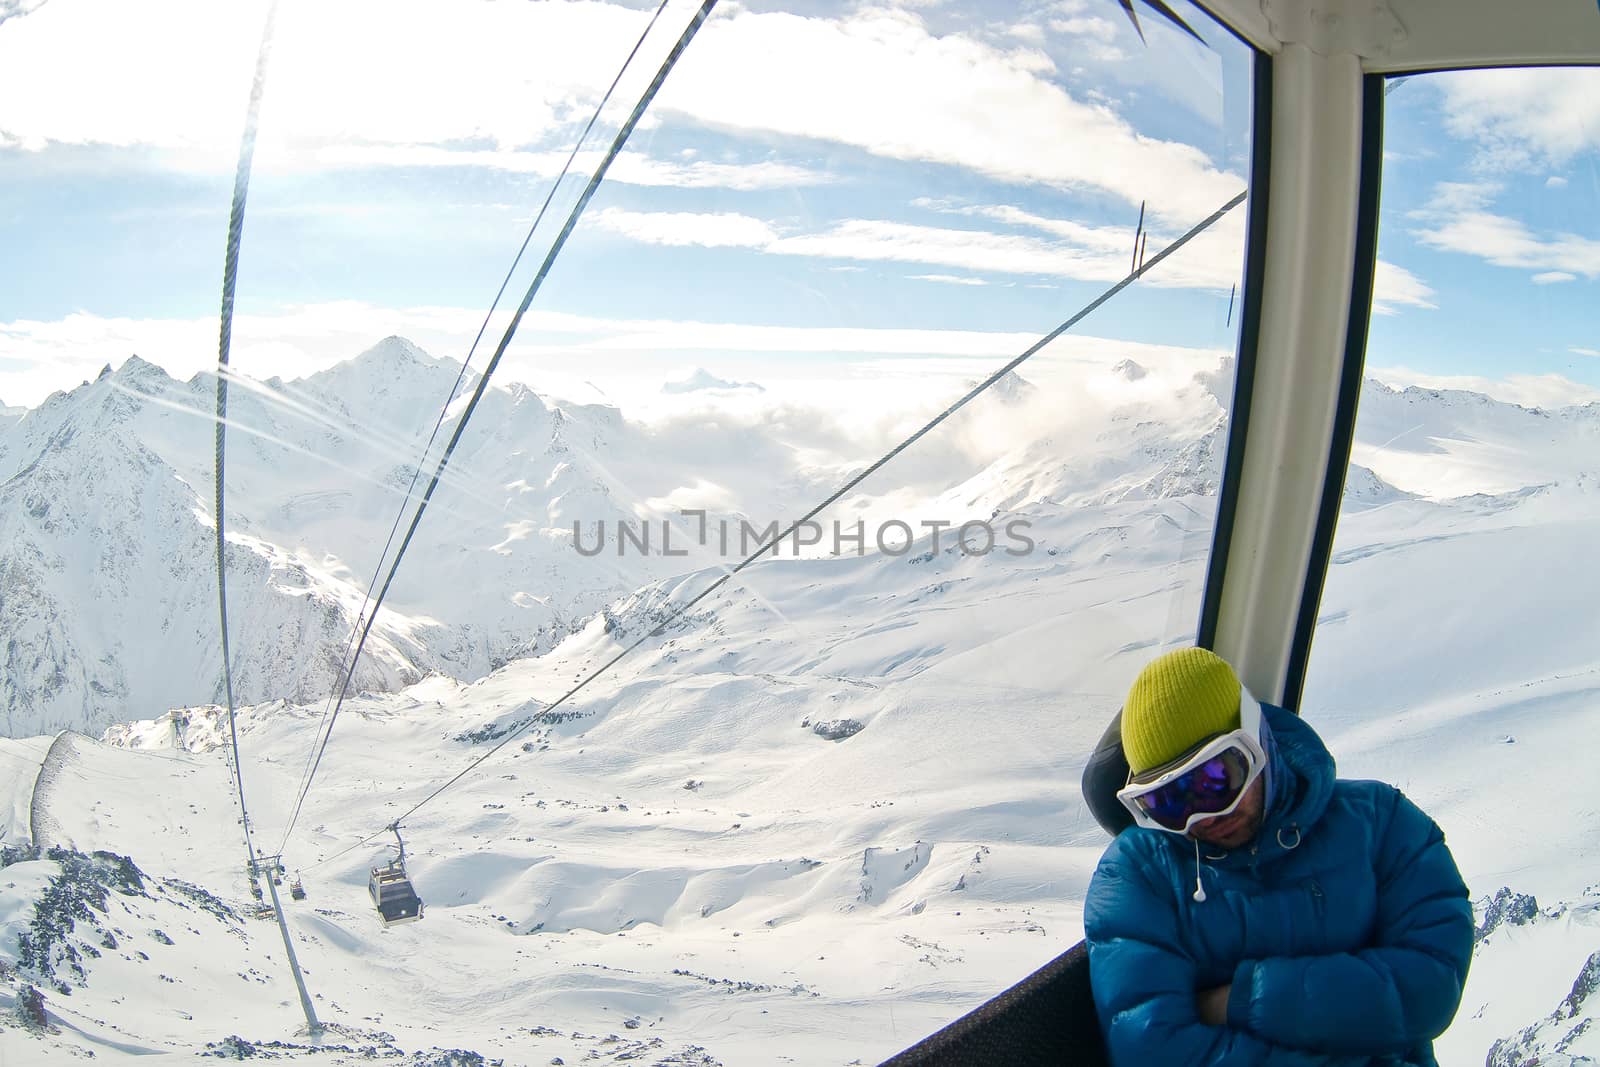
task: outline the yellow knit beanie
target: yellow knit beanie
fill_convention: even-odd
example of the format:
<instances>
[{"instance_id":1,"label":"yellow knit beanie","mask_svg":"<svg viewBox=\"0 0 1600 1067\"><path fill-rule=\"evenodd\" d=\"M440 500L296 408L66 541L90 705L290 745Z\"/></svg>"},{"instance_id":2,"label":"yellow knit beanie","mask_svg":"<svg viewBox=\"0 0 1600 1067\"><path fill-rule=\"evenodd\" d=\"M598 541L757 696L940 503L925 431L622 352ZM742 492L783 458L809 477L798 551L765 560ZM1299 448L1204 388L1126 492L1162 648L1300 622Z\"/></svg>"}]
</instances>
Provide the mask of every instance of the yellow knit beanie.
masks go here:
<instances>
[{"instance_id":1,"label":"yellow knit beanie","mask_svg":"<svg viewBox=\"0 0 1600 1067\"><path fill-rule=\"evenodd\" d=\"M1231 665L1209 650L1191 647L1168 652L1149 663L1136 678L1122 710L1121 736L1130 771L1136 775L1170 762L1206 739L1239 727L1241 684Z\"/></svg>"}]
</instances>

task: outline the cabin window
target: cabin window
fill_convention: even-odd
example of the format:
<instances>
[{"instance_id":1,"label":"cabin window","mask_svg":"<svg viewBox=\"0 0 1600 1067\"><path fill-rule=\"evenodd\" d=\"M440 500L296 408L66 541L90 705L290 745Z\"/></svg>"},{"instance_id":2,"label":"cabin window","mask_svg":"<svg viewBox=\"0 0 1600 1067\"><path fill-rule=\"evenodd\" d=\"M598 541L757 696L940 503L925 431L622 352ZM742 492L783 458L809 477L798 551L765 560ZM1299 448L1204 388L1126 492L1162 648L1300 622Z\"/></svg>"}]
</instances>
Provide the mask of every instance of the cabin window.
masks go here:
<instances>
[{"instance_id":1,"label":"cabin window","mask_svg":"<svg viewBox=\"0 0 1600 1067\"><path fill-rule=\"evenodd\" d=\"M1600 572L1592 558L1600 536L1600 270L1600 71L1591 68L1472 70L1391 80L1386 105L1378 273L1354 444L1301 707L1328 740L1345 776L1382 778L1403 787L1442 825L1474 896L1489 896L1503 885L1552 905L1576 897L1588 883L1571 859L1594 850L1585 821L1546 817L1548 813L1592 808L1592 788L1583 773L1550 775L1548 768L1572 766L1572 745L1597 735L1593 693L1600 628ZM1441 1062L1469 1062L1505 1034L1473 1015L1486 998L1470 981L1457 1022L1437 1047ZM1548 969L1553 992L1527 1003L1557 1003L1582 960Z\"/></svg>"},{"instance_id":2,"label":"cabin window","mask_svg":"<svg viewBox=\"0 0 1600 1067\"><path fill-rule=\"evenodd\" d=\"M352 914L378 905L386 825L518 726L517 742L406 821L406 875L428 916L380 943L418 945L395 988L480 964L450 939L451 916L541 941L516 961L516 982L579 981L605 991L539 1024L701 1045L719 1062L770 1062L776 1039L837 1063L889 1056L999 992L1081 939L1081 896L1105 838L1079 798L1079 770L1139 665L1166 645L1194 642L1222 475L1243 296L1247 201L1160 263L1165 247L1247 190L1251 168L1253 51L1192 2L1171 0L1181 28L1149 5L1069 0L1005 5L725 2L695 38L585 211L514 336L406 552L320 765L307 758L356 616L407 492L414 502L571 209L696 5L670 4L599 118L514 271L511 261L582 130L655 9L636 3L386 3L280 4L256 141L233 322L227 468L230 621L244 782L257 840L278 851L303 768L320 767L281 854L316 905ZM123 659L94 664L93 696L42 694L33 733L195 710L150 737L217 737L220 664L208 526L174 551L164 536L210 520L218 292L237 152L266 4L181 4L183 33L142 7L52 0L0 29L0 248L0 394L27 409L110 368L96 425L128 433L104 454L148 477L139 533L82 551L140 578L141 601L88 567L80 603L40 607L38 618L105 617ZM1143 264L1140 277L657 636L650 631L763 543ZM646 643L553 712L548 706L628 644ZM39 453L0 447L0 482ZM0 406L0 432L28 422Z\"/></svg>"}]
</instances>

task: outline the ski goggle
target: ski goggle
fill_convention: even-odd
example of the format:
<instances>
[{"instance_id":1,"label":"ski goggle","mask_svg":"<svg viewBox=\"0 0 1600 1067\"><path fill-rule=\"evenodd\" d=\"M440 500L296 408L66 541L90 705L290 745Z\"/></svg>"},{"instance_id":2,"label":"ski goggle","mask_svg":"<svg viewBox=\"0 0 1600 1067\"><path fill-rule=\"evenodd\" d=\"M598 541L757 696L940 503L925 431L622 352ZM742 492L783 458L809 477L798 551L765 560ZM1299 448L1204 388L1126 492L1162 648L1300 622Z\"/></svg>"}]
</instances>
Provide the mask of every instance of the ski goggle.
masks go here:
<instances>
[{"instance_id":1,"label":"ski goggle","mask_svg":"<svg viewBox=\"0 0 1600 1067\"><path fill-rule=\"evenodd\" d=\"M1183 834L1197 821L1230 815L1267 763L1260 741L1261 706L1241 686L1240 706L1241 728L1213 738L1169 764L1140 776L1144 781L1132 781L1116 794L1140 826Z\"/></svg>"}]
</instances>

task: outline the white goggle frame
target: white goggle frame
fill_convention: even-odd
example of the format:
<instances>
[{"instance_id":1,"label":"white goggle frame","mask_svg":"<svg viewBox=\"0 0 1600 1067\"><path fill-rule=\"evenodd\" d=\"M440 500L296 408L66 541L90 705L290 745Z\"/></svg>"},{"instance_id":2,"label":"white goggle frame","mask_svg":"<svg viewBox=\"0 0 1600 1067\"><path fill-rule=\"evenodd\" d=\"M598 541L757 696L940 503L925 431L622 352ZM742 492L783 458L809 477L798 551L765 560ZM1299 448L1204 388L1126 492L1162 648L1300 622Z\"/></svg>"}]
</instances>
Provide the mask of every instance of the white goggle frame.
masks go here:
<instances>
[{"instance_id":1,"label":"white goggle frame","mask_svg":"<svg viewBox=\"0 0 1600 1067\"><path fill-rule=\"evenodd\" d=\"M1265 768L1267 761L1260 739L1262 714L1260 704L1241 684L1240 699L1240 728L1217 736L1177 764L1164 770L1154 780L1134 783L1131 776L1128 784L1117 793L1117 798L1131 814L1138 826L1185 835L1196 822L1225 817L1235 810L1249 789ZM1233 802L1220 811L1190 814L1181 830L1163 825L1148 814L1136 799L1159 789L1229 748L1239 748L1245 756L1248 770L1245 780Z\"/></svg>"}]
</instances>

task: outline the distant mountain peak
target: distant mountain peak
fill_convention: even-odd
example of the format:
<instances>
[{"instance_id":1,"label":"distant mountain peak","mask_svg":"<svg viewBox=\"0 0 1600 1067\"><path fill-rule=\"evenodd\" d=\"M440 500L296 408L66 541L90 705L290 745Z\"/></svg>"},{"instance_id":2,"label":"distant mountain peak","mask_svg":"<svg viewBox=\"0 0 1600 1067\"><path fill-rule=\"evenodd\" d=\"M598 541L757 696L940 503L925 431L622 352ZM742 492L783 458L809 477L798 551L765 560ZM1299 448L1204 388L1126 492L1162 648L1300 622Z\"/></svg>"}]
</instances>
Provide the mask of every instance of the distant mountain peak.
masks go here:
<instances>
[{"instance_id":1,"label":"distant mountain peak","mask_svg":"<svg viewBox=\"0 0 1600 1067\"><path fill-rule=\"evenodd\" d=\"M1011 404L1027 401L1036 393L1037 387L1030 381L1013 370L1005 373L987 390L988 394L1004 403ZM971 379L966 384L969 389L978 385L983 379Z\"/></svg>"},{"instance_id":2,"label":"distant mountain peak","mask_svg":"<svg viewBox=\"0 0 1600 1067\"><path fill-rule=\"evenodd\" d=\"M1414 384L1396 386L1368 376L1363 382L1363 390L1377 395L1398 398L1411 405L1425 404L1437 409L1456 408L1470 408L1528 412L1546 414L1545 410L1533 405L1500 398L1486 393L1464 388L1443 388Z\"/></svg>"},{"instance_id":3,"label":"distant mountain peak","mask_svg":"<svg viewBox=\"0 0 1600 1067\"><path fill-rule=\"evenodd\" d=\"M459 361L449 357L435 357L407 338L390 334L356 356L309 375L302 381L321 386L342 397L374 397L407 398L415 400L425 408L439 403L442 397L436 396L443 378L454 377L462 370ZM470 389L478 382L478 374L469 371L461 380L461 389Z\"/></svg>"},{"instance_id":4,"label":"distant mountain peak","mask_svg":"<svg viewBox=\"0 0 1600 1067\"><path fill-rule=\"evenodd\" d=\"M1031 398L1036 391L1036 385L1013 370L1007 372L991 387L991 391L1008 402L1019 402Z\"/></svg>"},{"instance_id":5,"label":"distant mountain peak","mask_svg":"<svg viewBox=\"0 0 1600 1067\"><path fill-rule=\"evenodd\" d=\"M696 367L685 377L670 379L663 384L661 389L663 393L676 394L703 391L749 390L757 392L765 392L764 387L754 382L739 382L717 377L705 369Z\"/></svg>"},{"instance_id":6,"label":"distant mountain peak","mask_svg":"<svg viewBox=\"0 0 1600 1067\"><path fill-rule=\"evenodd\" d=\"M1112 367L1112 373L1126 381L1138 381L1148 376L1148 371L1144 366L1133 360L1125 358Z\"/></svg>"},{"instance_id":7,"label":"distant mountain peak","mask_svg":"<svg viewBox=\"0 0 1600 1067\"><path fill-rule=\"evenodd\" d=\"M132 354L112 376L123 381L136 381L157 380L168 383L172 379L163 368L142 358L136 354ZM102 371L102 378L107 372Z\"/></svg>"},{"instance_id":8,"label":"distant mountain peak","mask_svg":"<svg viewBox=\"0 0 1600 1067\"><path fill-rule=\"evenodd\" d=\"M1348 511L1411 499L1415 499L1415 495L1401 490L1381 477L1369 467L1351 461L1348 467L1341 506Z\"/></svg>"},{"instance_id":9,"label":"distant mountain peak","mask_svg":"<svg viewBox=\"0 0 1600 1067\"><path fill-rule=\"evenodd\" d=\"M396 335L389 335L356 356L353 362L360 363L376 362L389 363L432 365L441 362L409 339Z\"/></svg>"}]
</instances>

